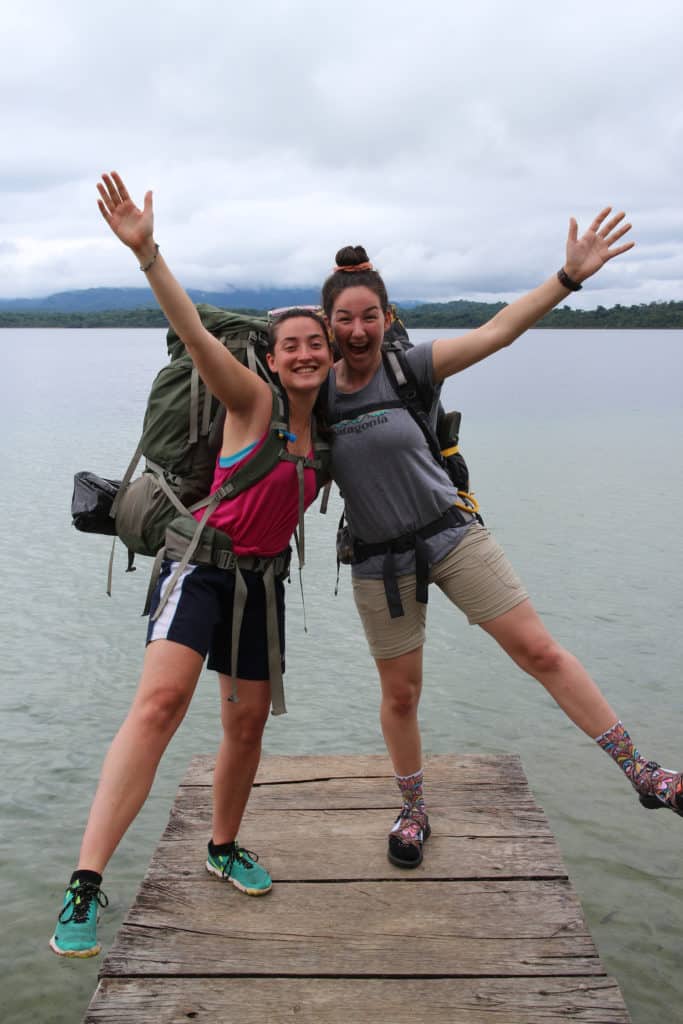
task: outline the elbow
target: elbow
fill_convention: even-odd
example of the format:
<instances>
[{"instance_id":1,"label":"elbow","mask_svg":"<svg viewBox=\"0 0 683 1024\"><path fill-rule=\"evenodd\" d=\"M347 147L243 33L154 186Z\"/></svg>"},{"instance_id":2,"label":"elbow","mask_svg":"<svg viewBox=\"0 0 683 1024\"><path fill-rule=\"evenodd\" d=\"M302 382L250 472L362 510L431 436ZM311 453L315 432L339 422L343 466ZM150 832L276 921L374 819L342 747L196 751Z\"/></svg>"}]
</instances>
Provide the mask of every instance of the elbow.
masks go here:
<instances>
[{"instance_id":1,"label":"elbow","mask_svg":"<svg viewBox=\"0 0 683 1024\"><path fill-rule=\"evenodd\" d=\"M516 340L518 333L510 329L510 325L504 322L496 323L494 319L489 326L488 337L489 350L493 353L509 346Z\"/></svg>"},{"instance_id":2,"label":"elbow","mask_svg":"<svg viewBox=\"0 0 683 1024\"><path fill-rule=\"evenodd\" d=\"M484 348L487 355L493 354L498 351L512 344L515 339L516 335L506 328L505 323L496 323L495 319L485 326L485 332L483 336L484 342Z\"/></svg>"}]
</instances>

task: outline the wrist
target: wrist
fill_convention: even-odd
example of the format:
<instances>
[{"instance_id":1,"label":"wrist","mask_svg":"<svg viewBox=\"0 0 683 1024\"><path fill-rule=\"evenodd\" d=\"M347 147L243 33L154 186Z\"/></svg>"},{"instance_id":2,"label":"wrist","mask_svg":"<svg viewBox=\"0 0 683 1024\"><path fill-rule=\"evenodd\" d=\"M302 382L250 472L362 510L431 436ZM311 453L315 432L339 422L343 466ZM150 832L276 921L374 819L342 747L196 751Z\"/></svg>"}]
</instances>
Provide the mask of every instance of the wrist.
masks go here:
<instances>
[{"instance_id":1,"label":"wrist","mask_svg":"<svg viewBox=\"0 0 683 1024\"><path fill-rule=\"evenodd\" d=\"M561 285L569 291L577 291L582 288L582 284L580 280L578 280L578 275L568 270L563 266L557 273L557 277Z\"/></svg>"},{"instance_id":2,"label":"wrist","mask_svg":"<svg viewBox=\"0 0 683 1024\"><path fill-rule=\"evenodd\" d=\"M132 250L138 261L140 270L146 272L153 266L159 252L159 245L155 242L153 237L151 236L143 243Z\"/></svg>"}]
</instances>

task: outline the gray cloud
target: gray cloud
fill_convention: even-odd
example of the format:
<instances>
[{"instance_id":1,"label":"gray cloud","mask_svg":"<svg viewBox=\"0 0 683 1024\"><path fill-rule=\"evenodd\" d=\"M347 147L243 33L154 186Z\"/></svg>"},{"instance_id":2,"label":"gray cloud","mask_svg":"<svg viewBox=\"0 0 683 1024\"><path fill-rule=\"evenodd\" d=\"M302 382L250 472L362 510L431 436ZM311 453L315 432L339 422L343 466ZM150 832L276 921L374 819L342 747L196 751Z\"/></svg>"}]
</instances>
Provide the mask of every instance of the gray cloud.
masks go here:
<instances>
[{"instance_id":1,"label":"gray cloud","mask_svg":"<svg viewBox=\"0 0 683 1024\"><path fill-rule=\"evenodd\" d=\"M486 0L475 5L433 0L420 11L404 0L377 0L361 9L272 0L119 4L110 10L67 0L57 8L39 1L9 15L0 41L3 138L13 140L0 153L0 294L37 295L72 287L141 283L133 261L110 236L95 207L95 182L101 170L121 169L135 197L153 187L159 240L182 281L197 286L316 283L327 273L337 247L349 241L365 244L397 297L510 297L536 284L561 263L569 215L585 227L599 207L610 201L628 209L638 248L608 267L572 301L584 306L683 297L683 222L679 195L683 158L681 36L679 7L670 0L651 6L577 0L565 14L537 0L521 0L510 9Z\"/></svg>"}]
</instances>

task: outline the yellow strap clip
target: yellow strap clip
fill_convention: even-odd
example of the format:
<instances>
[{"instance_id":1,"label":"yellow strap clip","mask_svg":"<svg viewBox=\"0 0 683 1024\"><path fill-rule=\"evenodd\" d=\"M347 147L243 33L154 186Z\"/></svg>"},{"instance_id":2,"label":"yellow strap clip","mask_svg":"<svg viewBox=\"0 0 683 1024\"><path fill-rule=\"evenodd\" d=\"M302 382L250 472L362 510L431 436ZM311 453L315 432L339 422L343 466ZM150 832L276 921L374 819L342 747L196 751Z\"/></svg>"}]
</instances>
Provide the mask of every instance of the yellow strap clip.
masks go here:
<instances>
[{"instance_id":1,"label":"yellow strap clip","mask_svg":"<svg viewBox=\"0 0 683 1024\"><path fill-rule=\"evenodd\" d=\"M457 507L473 514L478 514L480 507L478 502L473 493L470 493L462 491L458 491L459 496L465 499L469 503L460 502L456 500L454 504Z\"/></svg>"}]
</instances>

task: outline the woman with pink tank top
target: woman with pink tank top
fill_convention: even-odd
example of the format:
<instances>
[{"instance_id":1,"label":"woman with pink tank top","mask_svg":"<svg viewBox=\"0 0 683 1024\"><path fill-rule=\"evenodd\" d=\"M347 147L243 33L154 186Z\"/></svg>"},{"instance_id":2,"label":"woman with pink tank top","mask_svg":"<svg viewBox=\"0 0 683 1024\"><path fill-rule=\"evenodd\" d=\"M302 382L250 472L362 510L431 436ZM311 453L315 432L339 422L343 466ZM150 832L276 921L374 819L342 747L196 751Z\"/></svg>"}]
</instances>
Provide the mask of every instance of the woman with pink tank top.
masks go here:
<instances>
[{"instance_id":1,"label":"woman with pink tank top","mask_svg":"<svg viewBox=\"0 0 683 1024\"><path fill-rule=\"evenodd\" d=\"M269 892L272 880L256 855L238 844L237 834L260 758L262 734L271 704L272 663L269 658L266 622L271 610L276 618L282 668L284 648L284 596L281 578L274 583L276 608L270 608L259 566L272 565L286 552L301 509L316 497L316 471L296 465L310 455L315 401L331 367L331 351L325 322L311 310L287 310L274 321L267 360L287 396L289 412L288 454L263 479L232 500L219 504L208 525L229 535L231 550L240 557L239 588L235 571L213 565L187 564L169 594L165 593L177 563L165 562L153 598L142 674L130 710L106 755L78 857L50 945L55 953L69 957L90 957L101 951L96 936L97 910L108 902L101 887L104 868L148 796L159 761L188 708L205 659L219 674L223 733L214 773L212 834L208 848L206 870L251 896ZM240 363L203 326L192 302L172 275L154 239L152 193L146 193L142 209L135 207L119 174L111 172L98 185L100 212L115 235L133 251L164 313L183 342L206 385L228 411L212 491L259 451L271 423L272 399L270 385ZM231 622L236 589L241 590L241 621L235 671L231 676ZM253 555L254 572L246 567Z\"/></svg>"}]
</instances>

